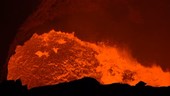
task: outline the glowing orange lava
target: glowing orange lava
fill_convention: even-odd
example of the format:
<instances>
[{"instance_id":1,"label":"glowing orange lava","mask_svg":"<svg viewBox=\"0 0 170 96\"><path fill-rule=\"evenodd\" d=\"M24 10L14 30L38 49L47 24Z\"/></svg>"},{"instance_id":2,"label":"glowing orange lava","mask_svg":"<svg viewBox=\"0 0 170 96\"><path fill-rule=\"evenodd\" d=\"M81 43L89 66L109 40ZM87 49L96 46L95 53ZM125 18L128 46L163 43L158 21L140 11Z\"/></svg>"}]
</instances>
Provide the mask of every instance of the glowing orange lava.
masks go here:
<instances>
[{"instance_id":1,"label":"glowing orange lava","mask_svg":"<svg viewBox=\"0 0 170 96\"><path fill-rule=\"evenodd\" d=\"M56 32L53 30L48 33L45 33L41 35L34 34L30 40L26 41L23 46L17 46L16 52L10 59L8 65L8 80L15 80L20 78L23 84L27 84L29 88L46 85L50 85L59 83L63 82L67 82L85 77L86 76L92 77L99 81L100 83L105 84L109 84L118 82L121 83L127 83L131 85L134 85L140 81L143 81L152 86L166 86L170 85L170 72L164 72L160 67L155 64L151 67L147 67L143 66L138 62L125 50L119 48L113 45L107 45L103 42L98 44L82 41L76 37L73 34L61 32Z\"/></svg>"}]
</instances>

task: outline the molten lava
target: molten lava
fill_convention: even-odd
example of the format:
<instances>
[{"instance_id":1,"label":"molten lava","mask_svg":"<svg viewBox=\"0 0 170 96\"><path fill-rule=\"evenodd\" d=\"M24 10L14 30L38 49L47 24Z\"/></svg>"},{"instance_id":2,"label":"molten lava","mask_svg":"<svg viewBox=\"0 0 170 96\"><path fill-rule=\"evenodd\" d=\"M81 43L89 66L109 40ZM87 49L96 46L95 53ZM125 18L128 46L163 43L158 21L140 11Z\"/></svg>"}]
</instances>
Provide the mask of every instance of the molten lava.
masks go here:
<instances>
[{"instance_id":1,"label":"molten lava","mask_svg":"<svg viewBox=\"0 0 170 96\"><path fill-rule=\"evenodd\" d=\"M127 83L131 85L134 85L140 81L143 81L152 86L166 86L170 85L170 72L165 72L158 66L154 65L154 63L152 67L147 67L143 66L132 57L127 51L111 45L107 45L103 42L98 44L82 41L76 37L73 34L61 32L56 32L53 30L48 33L45 33L41 35L34 34L31 39L25 42L23 46L17 46L16 52L10 59L8 65L8 80L15 80L20 78L23 83L23 85L27 84L29 88L40 86L58 84L56 83L67 82L85 77L92 77L99 81L100 83L104 84L117 83L115 82L123 83Z\"/></svg>"}]
</instances>

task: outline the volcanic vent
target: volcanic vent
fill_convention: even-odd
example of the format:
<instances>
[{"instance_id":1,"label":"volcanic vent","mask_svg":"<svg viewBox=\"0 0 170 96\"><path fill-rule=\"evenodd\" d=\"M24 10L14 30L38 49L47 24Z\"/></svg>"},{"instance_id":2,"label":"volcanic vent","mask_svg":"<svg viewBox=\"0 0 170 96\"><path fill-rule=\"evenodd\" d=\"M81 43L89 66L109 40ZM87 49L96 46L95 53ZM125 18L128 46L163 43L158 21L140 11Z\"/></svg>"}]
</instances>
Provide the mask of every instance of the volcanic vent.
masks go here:
<instances>
[{"instance_id":1,"label":"volcanic vent","mask_svg":"<svg viewBox=\"0 0 170 96\"><path fill-rule=\"evenodd\" d=\"M85 77L92 77L99 81L100 83L104 84L108 84L118 82L123 83L127 83L134 86L137 82L142 81L146 82L148 85L157 86L165 86L170 85L170 72L163 72L161 68L158 66L153 65L152 67L145 67L140 64L125 50L119 48L115 46L107 45L103 42L99 44L82 41L73 35L75 34L73 33L57 32L53 30L51 32L45 33L41 35L35 34L29 40L25 42L23 46L17 46L16 52L10 59L8 65L8 80L15 80L20 78L24 85L27 84L29 88L40 86L58 84L56 83L67 82Z\"/></svg>"}]
</instances>

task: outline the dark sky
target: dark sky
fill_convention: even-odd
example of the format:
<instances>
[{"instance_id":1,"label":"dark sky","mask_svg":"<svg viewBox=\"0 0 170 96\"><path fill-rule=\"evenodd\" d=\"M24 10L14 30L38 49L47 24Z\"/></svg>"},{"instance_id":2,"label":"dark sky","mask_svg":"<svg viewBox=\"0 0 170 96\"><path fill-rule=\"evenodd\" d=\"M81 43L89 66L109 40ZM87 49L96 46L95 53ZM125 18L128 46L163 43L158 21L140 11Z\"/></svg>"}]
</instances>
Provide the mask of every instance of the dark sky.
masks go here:
<instances>
[{"instance_id":1,"label":"dark sky","mask_svg":"<svg viewBox=\"0 0 170 96\"><path fill-rule=\"evenodd\" d=\"M77 36L83 40L92 41L98 41L107 40L118 43L125 44L131 49L132 55L145 65L149 65L148 62L157 62L164 69L170 68L170 50L169 52L170 46L170 32L170 1L168 0L42 0L44 2L36 12L36 5L41 1L39 0L1 0L1 21L0 44L0 61L1 65L4 64L9 45L12 41L15 35L19 28L21 28L21 32L17 35L17 39L23 43L24 42L24 38L29 37L36 31L40 33L53 28L57 30L68 31L70 32L75 31ZM25 19L31 15L31 17L25 23ZM24 34L27 33L28 37ZM32 12L35 12L33 15Z\"/></svg>"}]
</instances>

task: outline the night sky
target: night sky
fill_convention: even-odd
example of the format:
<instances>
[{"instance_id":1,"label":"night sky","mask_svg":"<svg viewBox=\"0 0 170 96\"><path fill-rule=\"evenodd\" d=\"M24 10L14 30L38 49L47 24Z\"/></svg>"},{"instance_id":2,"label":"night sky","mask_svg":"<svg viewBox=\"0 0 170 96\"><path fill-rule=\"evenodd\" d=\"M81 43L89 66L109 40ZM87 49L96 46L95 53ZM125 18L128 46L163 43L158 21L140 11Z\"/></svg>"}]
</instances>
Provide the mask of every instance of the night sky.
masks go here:
<instances>
[{"instance_id":1,"label":"night sky","mask_svg":"<svg viewBox=\"0 0 170 96\"><path fill-rule=\"evenodd\" d=\"M47 30L51 30L52 28L63 31L71 32L75 31L76 35L83 40L90 41L108 41L128 46L131 51L133 56L140 62L147 66L152 62L156 62L158 64L164 69L170 69L170 50L169 52L170 46L170 32L170 0L94 0L92 3L92 0L46 0L36 12L36 7L41 0L17 0L13 1L9 0L3 0L1 4L1 19L0 46L0 59L1 65L4 64L8 49L10 44L14 38L20 27L21 29L20 34L17 35L17 38L24 38L26 32L31 36L35 31L41 33ZM25 21L28 16L31 16L26 22ZM23 42L24 39L18 39Z\"/></svg>"}]
</instances>

